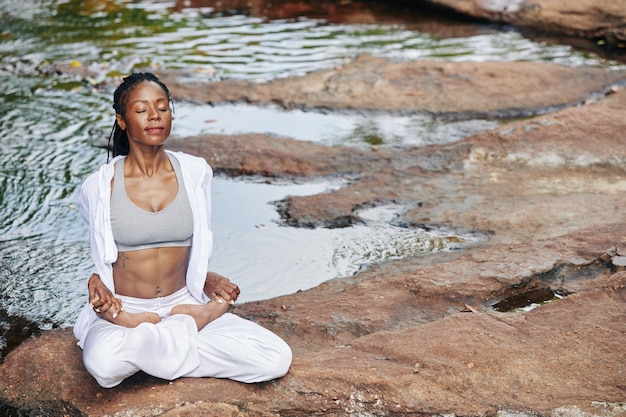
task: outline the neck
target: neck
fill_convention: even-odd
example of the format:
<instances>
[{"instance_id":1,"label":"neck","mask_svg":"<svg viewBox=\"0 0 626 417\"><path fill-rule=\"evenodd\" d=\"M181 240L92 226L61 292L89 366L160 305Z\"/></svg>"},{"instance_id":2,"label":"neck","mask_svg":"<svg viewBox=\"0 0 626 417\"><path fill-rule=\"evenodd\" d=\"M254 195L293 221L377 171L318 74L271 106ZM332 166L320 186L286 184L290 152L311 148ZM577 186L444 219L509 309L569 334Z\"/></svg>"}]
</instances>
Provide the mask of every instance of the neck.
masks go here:
<instances>
[{"instance_id":1,"label":"neck","mask_svg":"<svg viewBox=\"0 0 626 417\"><path fill-rule=\"evenodd\" d=\"M125 163L125 171L130 174L141 175L150 178L162 170L169 168L169 160L163 146L156 146L149 149L146 149L142 151L134 150L127 155Z\"/></svg>"}]
</instances>

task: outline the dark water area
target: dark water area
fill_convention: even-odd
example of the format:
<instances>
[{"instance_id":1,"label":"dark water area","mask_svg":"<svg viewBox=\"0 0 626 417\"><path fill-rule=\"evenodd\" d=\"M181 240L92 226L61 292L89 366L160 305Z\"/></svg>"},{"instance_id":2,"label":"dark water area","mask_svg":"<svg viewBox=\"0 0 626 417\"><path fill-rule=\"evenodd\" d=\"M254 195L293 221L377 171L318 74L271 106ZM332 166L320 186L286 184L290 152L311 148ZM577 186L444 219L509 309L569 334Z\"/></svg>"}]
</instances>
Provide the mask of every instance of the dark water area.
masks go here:
<instances>
[{"instance_id":1,"label":"dark water area","mask_svg":"<svg viewBox=\"0 0 626 417\"><path fill-rule=\"evenodd\" d=\"M101 78L121 76L139 68L164 68L211 81L231 79L264 80L300 75L342 64L362 53L396 59L552 62L572 66L619 66L619 60L598 54L590 43L545 39L505 26L467 19L449 11L362 1L311 2L289 1L78 1L0 0L0 156L0 359L21 340L42 330L71 326L86 300L86 281L92 270L86 230L76 205L80 184L106 160L106 152L94 145L100 144L112 125L111 91L100 87ZM476 242L475 236L462 236L397 227L403 207L392 205L368 209L359 214L366 223L342 230L302 230L282 226L273 202L290 195L314 194L342 186L341 181L329 180L300 184L272 183L216 178L214 185L214 216L215 252L211 267L236 281L242 289L242 302L265 299L310 288L328 279L352 275L368 264L439 251L456 250ZM379 146L421 146L453 142L506 122L495 120L446 121L423 115L320 113L241 105L202 106L177 102L172 135L181 137L203 134L268 133L331 145L368 146L374 136ZM62 65L87 67L99 75L87 80L53 70Z\"/></svg>"},{"instance_id":2,"label":"dark water area","mask_svg":"<svg viewBox=\"0 0 626 417\"><path fill-rule=\"evenodd\" d=\"M4 309L0 309L0 362L1 364L8 353L28 338L39 335L41 331L39 324L29 320L27 318L20 316L10 316Z\"/></svg>"}]
</instances>

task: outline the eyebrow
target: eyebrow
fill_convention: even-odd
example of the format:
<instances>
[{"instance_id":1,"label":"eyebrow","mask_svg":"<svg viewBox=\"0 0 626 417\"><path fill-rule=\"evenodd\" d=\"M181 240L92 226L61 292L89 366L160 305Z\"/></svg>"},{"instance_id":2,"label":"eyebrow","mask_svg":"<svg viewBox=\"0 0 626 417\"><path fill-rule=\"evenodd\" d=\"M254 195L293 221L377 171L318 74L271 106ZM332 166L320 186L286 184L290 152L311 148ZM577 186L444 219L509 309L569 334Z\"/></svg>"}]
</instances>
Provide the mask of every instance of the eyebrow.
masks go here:
<instances>
[{"instance_id":1,"label":"eyebrow","mask_svg":"<svg viewBox=\"0 0 626 417\"><path fill-rule=\"evenodd\" d=\"M132 102L131 103L131 104L140 103L148 103L149 101L150 100L143 99L139 99ZM170 101L165 97L163 97L156 100L157 102L160 101Z\"/></svg>"}]
</instances>

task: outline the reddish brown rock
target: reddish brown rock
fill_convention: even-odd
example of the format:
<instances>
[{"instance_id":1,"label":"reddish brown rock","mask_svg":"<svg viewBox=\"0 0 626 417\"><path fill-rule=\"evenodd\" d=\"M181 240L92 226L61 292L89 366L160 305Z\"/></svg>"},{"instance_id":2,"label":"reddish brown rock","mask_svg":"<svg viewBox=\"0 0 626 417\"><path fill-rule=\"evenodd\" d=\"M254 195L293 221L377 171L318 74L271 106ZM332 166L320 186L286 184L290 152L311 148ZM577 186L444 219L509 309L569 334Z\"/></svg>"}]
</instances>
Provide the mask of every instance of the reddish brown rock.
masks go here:
<instances>
[{"instance_id":1,"label":"reddish brown rock","mask_svg":"<svg viewBox=\"0 0 626 417\"><path fill-rule=\"evenodd\" d=\"M471 1L463 0L431 0L432 3L446 6L473 17L484 18L499 22L511 23L520 27L530 28L549 33L564 34L593 39L600 39L620 49L626 48L626 1L620 0L609 2L602 2L595 0L579 0L575 1L561 0L535 0L531 1L519 0L475 0Z\"/></svg>"},{"instance_id":2,"label":"reddish brown rock","mask_svg":"<svg viewBox=\"0 0 626 417\"><path fill-rule=\"evenodd\" d=\"M464 255L410 259L379 265L353 278L336 279L311 290L262 302L244 304L235 311L260 322L281 334L294 347L295 359L289 375L271 383L250 385L215 379L181 379L170 383L142 375L131 378L115 389L101 389L87 374L80 361L80 353L69 330L48 332L15 350L2 365L0 387L5 402L25 410L55 410L71 415L163 415L170 416L201 415L211 412L237 416L302 415L420 415L430 413L451 413L475 416L493 414L501 409L546 414L563 405L572 409L591 407L598 400L619 411L617 404L623 396L626 365L623 360L626 325L623 319L626 309L626 273L613 274L603 249L607 243L624 246L626 227L620 224L532 244L502 245L470 251ZM491 307L498 299L542 285L570 295L528 312L495 312Z\"/></svg>"},{"instance_id":3,"label":"reddish brown rock","mask_svg":"<svg viewBox=\"0 0 626 417\"><path fill-rule=\"evenodd\" d=\"M293 225L335 227L358 223L358 207L390 201L406 204L405 222L414 225L442 224L493 233L493 241L523 241L563 234L593 225L601 225L622 217L622 200L626 185L623 178L623 166L626 160L626 146L618 132L626 130L626 91L619 91L593 103L506 125L450 145L397 151L383 148L375 151L343 147L333 147L254 135L227 137L218 135L174 141L170 145L176 149L184 148L207 159L217 171L243 174L260 173L268 176L297 175L297 168L304 175L350 175L351 179L345 187L319 195L290 197L279 205L286 222ZM250 159L248 152L259 157Z\"/></svg>"},{"instance_id":4,"label":"reddish brown rock","mask_svg":"<svg viewBox=\"0 0 626 417\"><path fill-rule=\"evenodd\" d=\"M606 93L614 83L626 84L626 71L597 68L578 68L546 63L524 62L397 62L363 55L353 62L337 68L311 73L303 77L273 80L267 83L257 83L249 81L227 81L219 83L181 82L175 73L159 73L175 96L202 102L218 102L241 101L251 103L273 103L289 108L314 108L379 110L409 112L424 112L465 118L476 116L516 117L542 113L562 107L582 103L594 95Z\"/></svg>"}]
</instances>

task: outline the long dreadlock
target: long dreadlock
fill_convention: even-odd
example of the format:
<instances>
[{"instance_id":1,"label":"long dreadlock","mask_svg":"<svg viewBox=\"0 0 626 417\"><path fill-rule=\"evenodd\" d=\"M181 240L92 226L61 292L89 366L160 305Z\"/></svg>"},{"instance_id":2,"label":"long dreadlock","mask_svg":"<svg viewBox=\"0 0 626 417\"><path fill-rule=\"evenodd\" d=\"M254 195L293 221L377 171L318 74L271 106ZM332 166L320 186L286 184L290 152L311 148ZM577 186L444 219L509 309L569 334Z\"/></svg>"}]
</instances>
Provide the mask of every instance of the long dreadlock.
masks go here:
<instances>
[{"instance_id":1,"label":"long dreadlock","mask_svg":"<svg viewBox=\"0 0 626 417\"><path fill-rule=\"evenodd\" d=\"M118 86L114 93L114 100L113 107L116 113L125 118L127 101L130 94L141 82L155 82L163 89L169 102L171 103L170 93L166 85L154 74L145 72L146 73L134 73L124 78L122 83ZM109 153L112 149L113 157L120 155L128 155L129 151L129 146L128 137L125 131L120 128L116 119L108 140L108 145L107 162L109 159ZM111 139L113 139L113 145L111 148Z\"/></svg>"}]
</instances>

